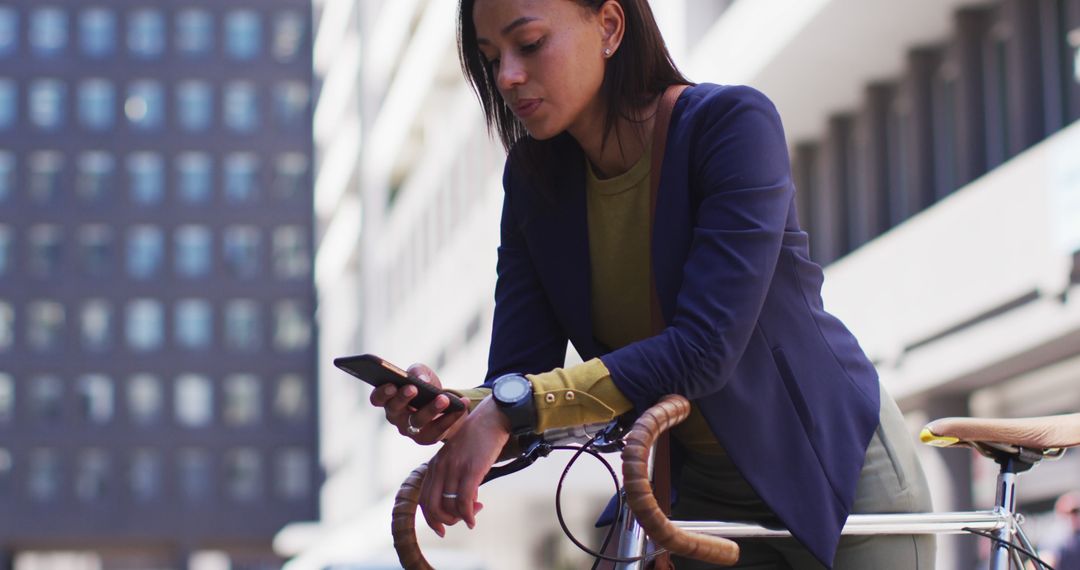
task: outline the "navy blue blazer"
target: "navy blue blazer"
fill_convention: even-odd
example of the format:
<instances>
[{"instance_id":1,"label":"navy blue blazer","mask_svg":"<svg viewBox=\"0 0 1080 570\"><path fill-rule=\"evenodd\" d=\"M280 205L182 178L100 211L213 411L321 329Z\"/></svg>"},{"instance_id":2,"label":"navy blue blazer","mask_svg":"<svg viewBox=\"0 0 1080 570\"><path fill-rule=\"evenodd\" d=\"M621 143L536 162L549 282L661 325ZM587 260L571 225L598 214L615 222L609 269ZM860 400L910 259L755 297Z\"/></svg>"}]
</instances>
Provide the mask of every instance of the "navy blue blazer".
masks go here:
<instances>
[{"instance_id":1,"label":"navy blue blazer","mask_svg":"<svg viewBox=\"0 0 1080 570\"><path fill-rule=\"evenodd\" d=\"M668 393L682 394L698 404L711 429L748 482L788 529L819 559L831 567L841 530L851 508L865 452L880 415L877 374L851 333L822 307L822 269L808 258L808 236L798 225L785 136L776 108L763 94L748 87L701 84L685 90L672 111L651 236L653 276L666 326L660 334L612 351L594 339L590 305L590 266L586 210L584 154L566 133L544 144L556 171L546 173L554 187L541 188L521 159L522 144L511 151L504 174L505 191L488 381L506 372L541 373L563 365L568 339L585 360L600 356L616 385L640 412Z\"/></svg>"}]
</instances>

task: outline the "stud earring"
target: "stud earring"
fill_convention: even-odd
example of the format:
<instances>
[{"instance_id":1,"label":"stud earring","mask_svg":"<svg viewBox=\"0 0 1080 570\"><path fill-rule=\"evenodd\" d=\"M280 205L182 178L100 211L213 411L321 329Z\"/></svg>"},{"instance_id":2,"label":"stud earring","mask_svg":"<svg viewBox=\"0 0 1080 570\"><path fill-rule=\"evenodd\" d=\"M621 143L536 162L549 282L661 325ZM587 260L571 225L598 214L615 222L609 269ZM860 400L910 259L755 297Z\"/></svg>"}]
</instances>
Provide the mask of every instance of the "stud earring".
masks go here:
<instances>
[{"instance_id":1,"label":"stud earring","mask_svg":"<svg viewBox=\"0 0 1080 570\"><path fill-rule=\"evenodd\" d=\"M612 53L611 49L609 48L605 48L603 53L605 57L610 57Z\"/></svg>"}]
</instances>

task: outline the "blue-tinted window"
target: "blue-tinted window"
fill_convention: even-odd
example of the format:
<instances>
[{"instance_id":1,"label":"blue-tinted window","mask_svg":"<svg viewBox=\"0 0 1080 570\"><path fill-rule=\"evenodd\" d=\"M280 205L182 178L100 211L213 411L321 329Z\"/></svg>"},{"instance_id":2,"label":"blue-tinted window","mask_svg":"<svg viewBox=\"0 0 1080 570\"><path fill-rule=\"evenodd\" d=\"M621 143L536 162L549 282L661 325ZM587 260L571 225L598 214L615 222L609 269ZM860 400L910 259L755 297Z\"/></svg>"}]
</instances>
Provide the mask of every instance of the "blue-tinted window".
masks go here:
<instances>
[{"instance_id":1,"label":"blue-tinted window","mask_svg":"<svg viewBox=\"0 0 1080 570\"><path fill-rule=\"evenodd\" d=\"M76 183L76 193L82 200L90 202L100 202L106 199L114 183L115 160L111 154L101 151L82 152L78 160L78 173Z\"/></svg>"},{"instance_id":2,"label":"blue-tinted window","mask_svg":"<svg viewBox=\"0 0 1080 570\"><path fill-rule=\"evenodd\" d=\"M64 162L63 155L55 151L37 151L29 156L28 165L28 186L29 196L34 203L47 204L55 202L59 198Z\"/></svg>"},{"instance_id":3,"label":"blue-tinted window","mask_svg":"<svg viewBox=\"0 0 1080 570\"><path fill-rule=\"evenodd\" d=\"M258 126L258 100L254 84L249 82L232 82L225 87L223 98L223 121L228 128L234 131L245 133L254 131Z\"/></svg>"},{"instance_id":4,"label":"blue-tinted window","mask_svg":"<svg viewBox=\"0 0 1080 570\"><path fill-rule=\"evenodd\" d=\"M277 124L284 129L295 129L305 126L308 113L309 91L306 84L296 81L280 82L274 92L274 113Z\"/></svg>"},{"instance_id":5,"label":"blue-tinted window","mask_svg":"<svg viewBox=\"0 0 1080 570\"><path fill-rule=\"evenodd\" d=\"M53 57L61 54L66 48L68 41L68 23L67 16L62 9L52 7L35 9L31 14L29 38L33 53L42 57Z\"/></svg>"},{"instance_id":6,"label":"blue-tinted window","mask_svg":"<svg viewBox=\"0 0 1080 570\"><path fill-rule=\"evenodd\" d=\"M10 270L12 263L13 237L12 232L9 226L0 224L0 276L6 275Z\"/></svg>"},{"instance_id":7,"label":"blue-tinted window","mask_svg":"<svg viewBox=\"0 0 1080 570\"><path fill-rule=\"evenodd\" d=\"M177 459L177 477L183 500L190 502L196 502L208 499L212 489L212 473L209 455L206 451L196 448L180 449Z\"/></svg>"},{"instance_id":8,"label":"blue-tinted window","mask_svg":"<svg viewBox=\"0 0 1080 570\"><path fill-rule=\"evenodd\" d=\"M83 346L86 350L94 352L103 352L112 346L114 331L112 306L105 299L92 299L83 303L79 317L79 328Z\"/></svg>"},{"instance_id":9,"label":"blue-tinted window","mask_svg":"<svg viewBox=\"0 0 1080 570\"><path fill-rule=\"evenodd\" d=\"M7 57L13 55L17 52L19 36L19 25L17 12L12 7L2 6L0 9L0 58Z\"/></svg>"},{"instance_id":10,"label":"blue-tinted window","mask_svg":"<svg viewBox=\"0 0 1080 570\"><path fill-rule=\"evenodd\" d=\"M213 51L214 41L214 31L213 20L209 12L199 9L184 9L177 14L175 20L175 46L178 53L188 57L197 57L209 55Z\"/></svg>"},{"instance_id":11,"label":"blue-tinted window","mask_svg":"<svg viewBox=\"0 0 1080 570\"><path fill-rule=\"evenodd\" d=\"M276 349L286 352L298 351L307 348L311 338L311 322L310 315L305 311L302 302L293 300L275 302L274 311L274 345Z\"/></svg>"},{"instance_id":12,"label":"blue-tinted window","mask_svg":"<svg viewBox=\"0 0 1080 570\"><path fill-rule=\"evenodd\" d=\"M46 352L58 350L62 345L64 336L65 320L64 306L58 301L32 301L27 306L27 316L26 320L27 326L27 343L32 350Z\"/></svg>"},{"instance_id":13,"label":"blue-tinted window","mask_svg":"<svg viewBox=\"0 0 1080 570\"><path fill-rule=\"evenodd\" d=\"M194 225L186 225L178 228L175 235L175 253L174 260L176 273L182 277L195 278L206 276L210 271L212 255L210 231L206 227Z\"/></svg>"},{"instance_id":14,"label":"blue-tinted window","mask_svg":"<svg viewBox=\"0 0 1080 570\"><path fill-rule=\"evenodd\" d=\"M165 112L164 108L165 104L163 90L160 82L149 80L140 80L132 83L128 89L128 94L124 107L125 114L132 126L138 130L147 131L160 129L164 122Z\"/></svg>"},{"instance_id":15,"label":"blue-tinted window","mask_svg":"<svg viewBox=\"0 0 1080 570\"><path fill-rule=\"evenodd\" d=\"M176 418L180 424L186 427L203 427L209 425L213 417L213 389L209 379L204 376L193 374L186 374L177 378L175 386L174 403L174 411Z\"/></svg>"},{"instance_id":16,"label":"blue-tinted window","mask_svg":"<svg viewBox=\"0 0 1080 570\"><path fill-rule=\"evenodd\" d=\"M0 300L0 353L5 353L10 351L14 343L15 335L15 312L10 303Z\"/></svg>"},{"instance_id":17,"label":"blue-tinted window","mask_svg":"<svg viewBox=\"0 0 1080 570\"><path fill-rule=\"evenodd\" d=\"M204 153L188 152L178 156L176 160L176 170L177 178L176 189L178 197L181 202L195 204L209 202L213 186L211 163L209 156Z\"/></svg>"},{"instance_id":18,"label":"blue-tinted window","mask_svg":"<svg viewBox=\"0 0 1080 570\"><path fill-rule=\"evenodd\" d=\"M28 234L28 268L32 276L42 278L48 278L56 276L59 271L62 260L62 234L58 225L42 224L31 227Z\"/></svg>"},{"instance_id":19,"label":"blue-tinted window","mask_svg":"<svg viewBox=\"0 0 1080 570\"><path fill-rule=\"evenodd\" d=\"M292 200L309 192L309 166L307 157L301 153L286 153L276 156L274 167L273 191L276 199L283 200Z\"/></svg>"},{"instance_id":20,"label":"blue-tinted window","mask_svg":"<svg viewBox=\"0 0 1080 570\"><path fill-rule=\"evenodd\" d=\"M160 451L154 449L144 448L135 450L132 454L129 474L131 495L139 502L148 502L157 499L162 493L163 470Z\"/></svg>"},{"instance_id":21,"label":"blue-tinted window","mask_svg":"<svg viewBox=\"0 0 1080 570\"><path fill-rule=\"evenodd\" d=\"M112 229L106 225L95 224L80 228L78 236L78 243L80 263L85 274L92 277L102 277L112 274L112 270L114 254L114 242Z\"/></svg>"},{"instance_id":22,"label":"blue-tinted window","mask_svg":"<svg viewBox=\"0 0 1080 570\"><path fill-rule=\"evenodd\" d=\"M273 236L273 256L274 272L277 277L284 279L296 279L309 276L310 262L305 227L298 226L282 226L275 229Z\"/></svg>"},{"instance_id":23,"label":"blue-tinted window","mask_svg":"<svg viewBox=\"0 0 1080 570\"><path fill-rule=\"evenodd\" d=\"M78 103L80 123L86 128L97 131L104 131L112 128L115 122L115 89L109 81L102 79L89 79L81 83L79 87Z\"/></svg>"},{"instance_id":24,"label":"blue-tinted window","mask_svg":"<svg viewBox=\"0 0 1080 570\"><path fill-rule=\"evenodd\" d=\"M258 192L257 175L258 162L255 156L249 153L237 153L228 156L224 163L224 195L228 203L243 203L255 200Z\"/></svg>"},{"instance_id":25,"label":"blue-tinted window","mask_svg":"<svg viewBox=\"0 0 1080 570\"><path fill-rule=\"evenodd\" d=\"M258 14L252 10L236 10L229 13L225 19L225 50L229 57L238 60L250 60L256 58L261 48L261 22Z\"/></svg>"},{"instance_id":26,"label":"blue-tinted window","mask_svg":"<svg viewBox=\"0 0 1080 570\"><path fill-rule=\"evenodd\" d=\"M177 344L182 348L189 349L206 349L211 345L212 337L212 315L210 303L204 300L196 299L185 299L178 302L175 308L174 323L175 328L174 332Z\"/></svg>"},{"instance_id":27,"label":"blue-tinted window","mask_svg":"<svg viewBox=\"0 0 1080 570\"><path fill-rule=\"evenodd\" d=\"M147 374L138 374L129 379L127 391L128 409L128 414L133 423L140 425L152 425L160 422L163 416L164 398L162 384L158 377Z\"/></svg>"},{"instance_id":28,"label":"blue-tinted window","mask_svg":"<svg viewBox=\"0 0 1080 570\"><path fill-rule=\"evenodd\" d=\"M29 117L31 124L40 129L52 131L60 128L65 122L65 108L66 90L65 86L60 80L52 79L42 79L31 82L29 90Z\"/></svg>"},{"instance_id":29,"label":"blue-tinted window","mask_svg":"<svg viewBox=\"0 0 1080 570\"><path fill-rule=\"evenodd\" d=\"M211 87L208 82L191 80L179 83L177 87L177 121L180 127L189 131L204 131L210 127L213 121L213 104Z\"/></svg>"},{"instance_id":30,"label":"blue-tinted window","mask_svg":"<svg viewBox=\"0 0 1080 570\"><path fill-rule=\"evenodd\" d=\"M131 228L128 233L127 252L127 272L133 279L144 280L152 278L159 274L163 262L164 250L164 242L162 232L159 228L147 225L141 225Z\"/></svg>"},{"instance_id":31,"label":"blue-tinted window","mask_svg":"<svg viewBox=\"0 0 1080 570\"><path fill-rule=\"evenodd\" d=\"M263 492L263 470L261 457L255 448L238 448L226 452L224 459L225 463L225 485L230 498L239 502L251 502L257 500Z\"/></svg>"},{"instance_id":32,"label":"blue-tinted window","mask_svg":"<svg viewBox=\"0 0 1080 570\"><path fill-rule=\"evenodd\" d=\"M105 58L115 53L116 47L117 26L116 15L111 11L104 8L96 7L84 10L80 15L79 20L80 48L84 54L93 58Z\"/></svg>"},{"instance_id":33,"label":"blue-tinted window","mask_svg":"<svg viewBox=\"0 0 1080 570\"><path fill-rule=\"evenodd\" d=\"M60 453L54 449L46 448L36 448L30 454L28 464L28 490L30 498L36 503L50 503L59 500L62 491L63 471ZM60 380L53 379L58 385Z\"/></svg>"},{"instance_id":34,"label":"blue-tinted window","mask_svg":"<svg viewBox=\"0 0 1080 570\"><path fill-rule=\"evenodd\" d=\"M226 305L224 317L225 343L227 348L235 351L254 352L260 348L262 341L262 320L258 304L252 300L233 300Z\"/></svg>"},{"instance_id":35,"label":"blue-tinted window","mask_svg":"<svg viewBox=\"0 0 1080 570\"><path fill-rule=\"evenodd\" d=\"M160 203L164 196L164 170L163 161L160 155L150 152L138 152L129 156L127 160L127 167L129 178L130 197L133 203L143 205L154 205Z\"/></svg>"},{"instance_id":36,"label":"blue-tinted window","mask_svg":"<svg viewBox=\"0 0 1080 570\"><path fill-rule=\"evenodd\" d=\"M129 17L127 35L127 44L129 52L137 59L149 60L159 58L163 55L166 43L165 34L165 20L161 11L154 9L140 9L133 12Z\"/></svg>"},{"instance_id":37,"label":"blue-tinted window","mask_svg":"<svg viewBox=\"0 0 1080 570\"><path fill-rule=\"evenodd\" d=\"M11 152L5 151L0 151L0 204L6 201L14 193L16 165L14 156Z\"/></svg>"},{"instance_id":38,"label":"blue-tinted window","mask_svg":"<svg viewBox=\"0 0 1080 570\"><path fill-rule=\"evenodd\" d=\"M136 299L127 304L126 311L125 334L128 346L134 351L143 352L159 349L163 342L163 311L159 301L148 299Z\"/></svg>"},{"instance_id":39,"label":"blue-tinted window","mask_svg":"<svg viewBox=\"0 0 1080 570\"><path fill-rule=\"evenodd\" d=\"M11 129L16 125L18 114L18 91L16 83L12 80L8 79L0 79L0 131Z\"/></svg>"},{"instance_id":40,"label":"blue-tinted window","mask_svg":"<svg viewBox=\"0 0 1080 570\"><path fill-rule=\"evenodd\" d=\"M257 228L253 226L230 226L225 231L223 241L223 260L230 273L237 277L253 277L258 274L260 265L260 236Z\"/></svg>"},{"instance_id":41,"label":"blue-tinted window","mask_svg":"<svg viewBox=\"0 0 1080 570\"><path fill-rule=\"evenodd\" d=\"M305 37L305 19L302 13L298 11L287 11L276 14L274 21L274 32L272 52L275 59L282 62L294 61L301 53Z\"/></svg>"}]
</instances>

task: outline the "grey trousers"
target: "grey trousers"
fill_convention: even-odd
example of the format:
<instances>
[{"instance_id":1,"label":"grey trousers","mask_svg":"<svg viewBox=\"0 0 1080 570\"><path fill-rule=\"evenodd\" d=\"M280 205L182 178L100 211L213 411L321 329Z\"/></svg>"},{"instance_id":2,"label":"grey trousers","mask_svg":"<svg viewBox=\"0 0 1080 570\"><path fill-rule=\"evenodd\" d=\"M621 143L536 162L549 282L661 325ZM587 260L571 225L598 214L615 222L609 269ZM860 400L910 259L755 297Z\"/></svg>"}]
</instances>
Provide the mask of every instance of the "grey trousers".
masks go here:
<instances>
[{"instance_id":1,"label":"grey trousers","mask_svg":"<svg viewBox=\"0 0 1080 570\"><path fill-rule=\"evenodd\" d=\"M853 513L883 513L928 512L932 510L928 484L915 454L913 437L909 434L901 413L892 397L881 388L880 423L870 442L856 492ZM673 507L672 518L680 520L721 520L776 524L775 517L739 473L726 455L691 454L683 466L678 485L678 500ZM891 536L853 536L841 538L832 567L837 570L934 570L935 542L932 535L895 535ZM747 569L819 570L825 567L794 539L747 539L738 541L741 549L740 560L734 568ZM696 561L674 557L676 570L711 570L718 567Z\"/></svg>"}]
</instances>

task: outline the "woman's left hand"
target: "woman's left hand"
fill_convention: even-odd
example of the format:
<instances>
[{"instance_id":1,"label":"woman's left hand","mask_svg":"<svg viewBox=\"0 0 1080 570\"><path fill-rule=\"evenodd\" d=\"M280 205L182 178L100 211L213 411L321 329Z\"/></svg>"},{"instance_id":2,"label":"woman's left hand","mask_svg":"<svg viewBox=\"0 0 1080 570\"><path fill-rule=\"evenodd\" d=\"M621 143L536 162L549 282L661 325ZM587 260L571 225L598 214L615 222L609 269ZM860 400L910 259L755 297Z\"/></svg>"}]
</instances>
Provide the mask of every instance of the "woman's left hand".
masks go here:
<instances>
[{"instance_id":1,"label":"woman's left hand","mask_svg":"<svg viewBox=\"0 0 1080 570\"><path fill-rule=\"evenodd\" d=\"M427 523L441 538L445 535L445 525L453 525L463 520L471 530L475 525L475 514L484 507L477 501L478 489L484 477L498 458L509 439L509 421L497 408L493 399L489 396L479 404L461 423L459 428L428 464L428 470L423 482L419 503Z\"/></svg>"}]
</instances>

